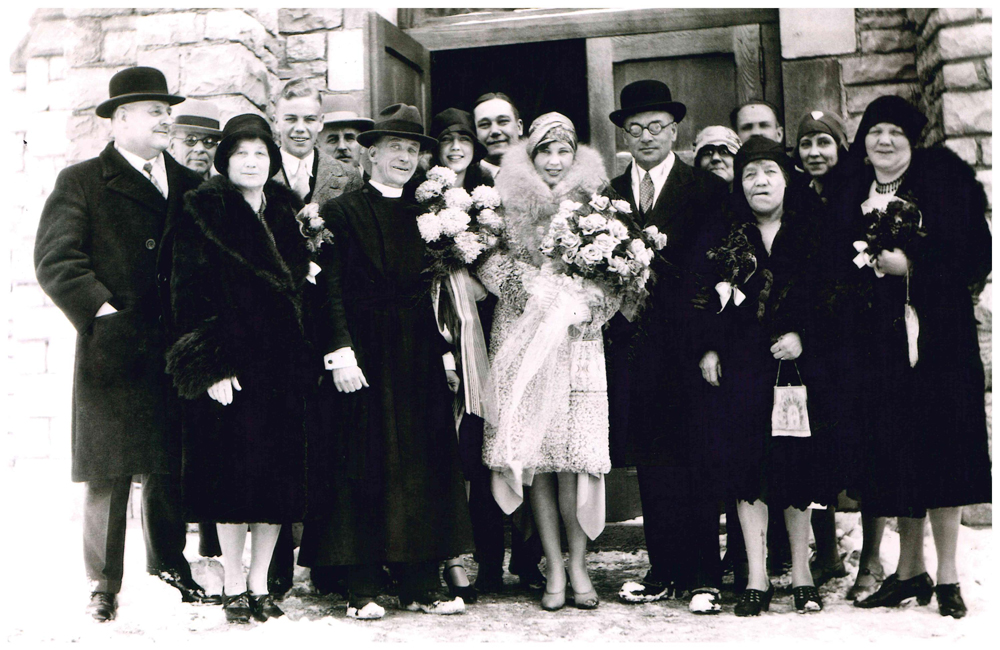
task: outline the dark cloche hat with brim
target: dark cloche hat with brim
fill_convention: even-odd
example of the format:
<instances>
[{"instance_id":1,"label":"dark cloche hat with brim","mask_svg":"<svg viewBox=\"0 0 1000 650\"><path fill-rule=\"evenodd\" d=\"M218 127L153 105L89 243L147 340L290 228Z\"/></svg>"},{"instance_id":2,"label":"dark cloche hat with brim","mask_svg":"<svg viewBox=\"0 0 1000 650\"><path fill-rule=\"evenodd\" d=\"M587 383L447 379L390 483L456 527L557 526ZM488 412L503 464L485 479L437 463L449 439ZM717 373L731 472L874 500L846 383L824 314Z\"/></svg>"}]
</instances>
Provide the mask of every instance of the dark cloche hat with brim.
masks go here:
<instances>
[{"instance_id":1,"label":"dark cloche hat with brim","mask_svg":"<svg viewBox=\"0 0 1000 650\"><path fill-rule=\"evenodd\" d=\"M791 160L786 154L783 146L779 143L763 136L756 135L749 138L738 151L734 159L734 176L737 180L741 179L743 170L749 163L760 160L770 160L778 164L786 173L790 174L792 170Z\"/></svg>"},{"instance_id":2,"label":"dark cloche hat with brim","mask_svg":"<svg viewBox=\"0 0 1000 650\"><path fill-rule=\"evenodd\" d=\"M109 84L109 99L98 105L95 112L99 117L110 118L118 106L128 103L152 100L164 101L169 105L175 105L184 101L185 97L169 94L165 77L160 70L149 67L132 67L120 71L111 77Z\"/></svg>"},{"instance_id":3,"label":"dark cloche hat with brim","mask_svg":"<svg viewBox=\"0 0 1000 650\"><path fill-rule=\"evenodd\" d=\"M439 144L442 138L449 133L460 133L468 136L472 139L475 155L479 158L485 157L487 153L486 147L478 140L472 116L469 112L456 108L448 108L433 117L430 132L436 139Z\"/></svg>"},{"instance_id":4,"label":"dark cloche hat with brim","mask_svg":"<svg viewBox=\"0 0 1000 650\"><path fill-rule=\"evenodd\" d=\"M670 113L676 122L681 122L686 114L686 106L682 103L673 101L669 87L661 81L648 79L634 82L627 85L622 89L620 97L621 108L609 114L610 119L615 125L622 127L626 118L637 113L648 111L665 111Z\"/></svg>"},{"instance_id":5,"label":"dark cloche hat with brim","mask_svg":"<svg viewBox=\"0 0 1000 650\"><path fill-rule=\"evenodd\" d=\"M372 129L359 134L357 140L362 146L370 147L382 136L393 136L416 141L420 143L422 149L435 147L438 143L435 139L425 135L419 110L415 106L399 103L384 108L379 114Z\"/></svg>"},{"instance_id":6,"label":"dark cloche hat with brim","mask_svg":"<svg viewBox=\"0 0 1000 650\"><path fill-rule=\"evenodd\" d=\"M228 176L228 165L232 150L240 141L250 139L261 139L267 146L269 157L269 179L281 170L282 162L280 150L274 139L268 120L252 112L235 116L229 119L222 132L222 138L218 146L214 162L214 166L221 175Z\"/></svg>"}]
</instances>

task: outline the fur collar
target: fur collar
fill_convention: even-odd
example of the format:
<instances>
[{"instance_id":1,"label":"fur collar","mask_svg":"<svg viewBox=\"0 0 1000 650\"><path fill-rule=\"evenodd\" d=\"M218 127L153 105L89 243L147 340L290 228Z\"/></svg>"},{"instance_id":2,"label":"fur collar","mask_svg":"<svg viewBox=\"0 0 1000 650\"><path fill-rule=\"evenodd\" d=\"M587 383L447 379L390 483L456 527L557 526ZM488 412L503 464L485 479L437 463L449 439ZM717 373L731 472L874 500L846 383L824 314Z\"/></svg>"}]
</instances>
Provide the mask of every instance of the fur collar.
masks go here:
<instances>
[{"instance_id":1,"label":"fur collar","mask_svg":"<svg viewBox=\"0 0 1000 650\"><path fill-rule=\"evenodd\" d=\"M512 242L519 243L529 250L536 248L537 228L545 224L550 216L556 212L560 203L565 200L588 202L591 195L601 192L608 184L607 176L602 159L596 150L581 144L578 148L572 167L556 186L551 188L544 182L535 169L524 145L512 147L504 156L500 170L496 178L496 186L503 203L508 236Z\"/></svg>"},{"instance_id":2,"label":"fur collar","mask_svg":"<svg viewBox=\"0 0 1000 650\"><path fill-rule=\"evenodd\" d=\"M299 198L293 191L274 181L268 181L264 189L266 205L264 213L267 230L234 184L223 176L216 176L205 182L197 189L185 195L185 210L197 228L211 241L239 263L283 293L300 289L308 272L309 258L304 238L299 231L296 215L302 204ZM274 239L274 247L271 246L268 228Z\"/></svg>"}]
</instances>

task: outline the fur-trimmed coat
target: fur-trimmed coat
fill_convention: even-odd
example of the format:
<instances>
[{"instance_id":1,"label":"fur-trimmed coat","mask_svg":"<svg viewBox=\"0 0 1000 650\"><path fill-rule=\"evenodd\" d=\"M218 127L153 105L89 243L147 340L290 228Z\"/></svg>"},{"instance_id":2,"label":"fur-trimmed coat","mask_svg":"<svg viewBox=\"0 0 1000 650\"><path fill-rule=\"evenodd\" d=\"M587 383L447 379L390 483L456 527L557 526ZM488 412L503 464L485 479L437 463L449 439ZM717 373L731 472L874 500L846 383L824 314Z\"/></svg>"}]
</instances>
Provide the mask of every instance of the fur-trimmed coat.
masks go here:
<instances>
[{"instance_id":1,"label":"fur-trimmed coat","mask_svg":"<svg viewBox=\"0 0 1000 650\"><path fill-rule=\"evenodd\" d=\"M295 216L302 204L294 192L270 180L264 187L265 205L262 221L227 177L217 176L185 196L185 217L176 226L171 279L171 310L176 339L167 354L167 369L185 403L183 423L184 457L183 474L184 502L193 521L262 522L298 521L305 505L305 472L304 406L311 367L321 362L310 358L305 336L304 299L310 256ZM206 390L218 381L235 376L243 390L235 391L232 403L224 407L207 396Z\"/></svg>"}]
</instances>

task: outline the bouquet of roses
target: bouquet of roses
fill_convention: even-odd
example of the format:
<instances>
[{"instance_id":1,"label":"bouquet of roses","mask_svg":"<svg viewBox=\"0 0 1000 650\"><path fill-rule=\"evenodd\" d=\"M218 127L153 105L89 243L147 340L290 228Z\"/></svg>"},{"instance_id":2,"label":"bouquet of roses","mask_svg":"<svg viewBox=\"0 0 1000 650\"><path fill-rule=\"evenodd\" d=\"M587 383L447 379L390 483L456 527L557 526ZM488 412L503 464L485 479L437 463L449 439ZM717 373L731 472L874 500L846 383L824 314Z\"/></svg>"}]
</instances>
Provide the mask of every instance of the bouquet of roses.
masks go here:
<instances>
[{"instance_id":1,"label":"bouquet of roses","mask_svg":"<svg viewBox=\"0 0 1000 650\"><path fill-rule=\"evenodd\" d=\"M915 241L925 236L922 226L922 216L914 202L903 197L891 197L885 202L876 202L872 198L861 205L869 220L864 239L854 242L854 247L859 253L853 260L859 269L865 265L872 267L878 277L882 277L882 273L875 264L880 253L884 250L892 251L897 248L905 250Z\"/></svg>"},{"instance_id":2,"label":"bouquet of roses","mask_svg":"<svg viewBox=\"0 0 1000 650\"><path fill-rule=\"evenodd\" d=\"M457 180L455 172L443 166L436 166L428 171L427 179L416 188L416 199L428 211L417 218L418 228L434 261L431 269L437 277L473 264L484 252L494 249L499 245L503 222L499 212L501 202L499 194L493 187L485 186L476 187L471 194L461 187L455 187Z\"/></svg>"},{"instance_id":3,"label":"bouquet of roses","mask_svg":"<svg viewBox=\"0 0 1000 650\"><path fill-rule=\"evenodd\" d=\"M306 240L306 245L310 255L309 270L306 280L316 285L316 277L322 268L315 262L318 258L320 249L323 244L332 244L334 239L332 234L325 226L324 220L318 216L309 217L299 213L296 217L299 222L299 231Z\"/></svg>"},{"instance_id":4,"label":"bouquet of roses","mask_svg":"<svg viewBox=\"0 0 1000 650\"><path fill-rule=\"evenodd\" d=\"M540 245L541 253L552 260L558 272L592 281L610 295L621 295L623 302L622 312L632 320L648 294L646 287L652 276L650 266L656 251L661 249L667 244L667 237L653 225L642 231L631 230L617 215L631 213L629 203L594 193L587 205L572 201L563 201L553 217Z\"/></svg>"},{"instance_id":5,"label":"bouquet of roses","mask_svg":"<svg viewBox=\"0 0 1000 650\"><path fill-rule=\"evenodd\" d=\"M757 269L757 262L753 248L746 234L746 229L750 224L746 223L732 227L721 245L707 250L706 257L715 264L716 273L723 279L714 286L719 295L721 304L720 312L726 307L731 299L737 307L747 298L741 289Z\"/></svg>"}]
</instances>

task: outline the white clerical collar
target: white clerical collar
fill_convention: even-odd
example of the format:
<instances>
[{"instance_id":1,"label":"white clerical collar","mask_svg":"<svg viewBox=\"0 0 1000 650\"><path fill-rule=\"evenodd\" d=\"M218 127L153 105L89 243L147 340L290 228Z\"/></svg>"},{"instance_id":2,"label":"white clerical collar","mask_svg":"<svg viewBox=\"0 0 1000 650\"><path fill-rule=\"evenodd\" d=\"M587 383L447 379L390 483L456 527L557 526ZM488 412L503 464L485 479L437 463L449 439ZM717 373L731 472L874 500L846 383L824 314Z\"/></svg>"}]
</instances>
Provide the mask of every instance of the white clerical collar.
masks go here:
<instances>
[{"instance_id":1,"label":"white clerical collar","mask_svg":"<svg viewBox=\"0 0 1000 650\"><path fill-rule=\"evenodd\" d=\"M282 148L281 153L283 166L287 176L291 178L299 173L300 166L304 166L304 169L308 177L312 177L315 153L315 149L310 150L307 156L303 158L299 158L283 149Z\"/></svg>"},{"instance_id":2,"label":"white clerical collar","mask_svg":"<svg viewBox=\"0 0 1000 650\"><path fill-rule=\"evenodd\" d=\"M403 188L391 187L370 179L369 182L373 187L381 193L384 198L400 198L402 195Z\"/></svg>"}]
</instances>

